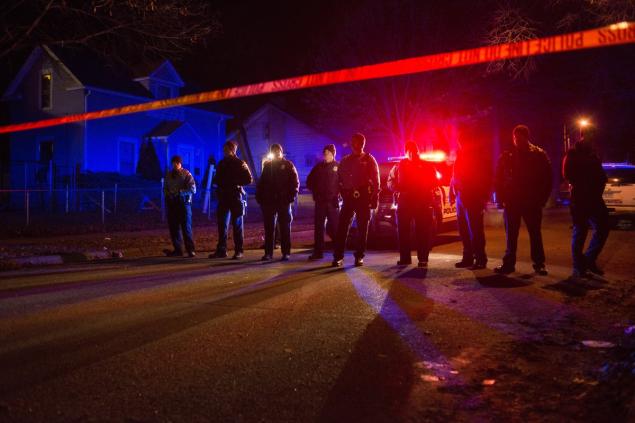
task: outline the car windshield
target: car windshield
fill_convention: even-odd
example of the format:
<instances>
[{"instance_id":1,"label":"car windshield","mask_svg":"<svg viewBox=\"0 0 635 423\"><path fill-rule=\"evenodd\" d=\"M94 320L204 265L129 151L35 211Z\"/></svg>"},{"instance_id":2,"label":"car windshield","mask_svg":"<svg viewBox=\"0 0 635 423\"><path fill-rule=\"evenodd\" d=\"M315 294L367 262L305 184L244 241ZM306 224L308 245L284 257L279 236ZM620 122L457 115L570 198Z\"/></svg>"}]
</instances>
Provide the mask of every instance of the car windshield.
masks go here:
<instances>
[{"instance_id":1,"label":"car windshield","mask_svg":"<svg viewBox=\"0 0 635 423\"><path fill-rule=\"evenodd\" d=\"M635 183L635 168L617 167L604 168L610 183L615 182L631 184Z\"/></svg>"}]
</instances>

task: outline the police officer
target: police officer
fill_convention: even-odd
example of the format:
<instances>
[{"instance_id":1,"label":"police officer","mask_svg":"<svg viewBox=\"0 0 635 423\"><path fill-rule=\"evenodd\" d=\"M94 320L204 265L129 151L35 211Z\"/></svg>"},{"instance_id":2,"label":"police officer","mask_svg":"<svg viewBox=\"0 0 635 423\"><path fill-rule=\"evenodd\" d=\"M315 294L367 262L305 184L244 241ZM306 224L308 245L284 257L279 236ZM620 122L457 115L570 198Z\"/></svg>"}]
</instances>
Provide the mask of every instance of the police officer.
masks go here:
<instances>
[{"instance_id":1,"label":"police officer","mask_svg":"<svg viewBox=\"0 0 635 423\"><path fill-rule=\"evenodd\" d=\"M450 195L451 203L456 202L458 226L463 246L462 260L454 265L458 268L485 269L487 264L487 257L485 249L484 218L484 211L491 192L492 176L492 162L487 159L488 155L483 153L473 139L466 137L460 141L456 159L454 164Z\"/></svg>"},{"instance_id":2,"label":"police officer","mask_svg":"<svg viewBox=\"0 0 635 423\"><path fill-rule=\"evenodd\" d=\"M365 253L369 223L371 215L371 210L377 209L380 183L379 170L375 158L364 150L366 140L364 135L357 133L352 136L351 143L352 153L344 157L339 165L338 174L339 185L343 203L339 218L335 242L333 267L339 267L343 265L344 253L349 230L353 217L356 218L358 234L358 243L355 254L355 266L362 266Z\"/></svg>"},{"instance_id":3,"label":"police officer","mask_svg":"<svg viewBox=\"0 0 635 423\"><path fill-rule=\"evenodd\" d=\"M295 200L299 190L299 181L296 169L292 162L283 158L283 148L278 144L272 144L270 148L271 159L267 160L264 164L261 175L256 187L256 199L262 210L265 230L265 243L264 247L265 253L261 261L271 261L274 249L274 233L277 220L280 228L282 261L288 261L291 250L291 241L290 236L292 216L291 205Z\"/></svg>"},{"instance_id":4,"label":"police officer","mask_svg":"<svg viewBox=\"0 0 635 423\"><path fill-rule=\"evenodd\" d=\"M233 259L239 259L243 257L243 222L246 204L244 199L245 193L243 186L250 184L252 180L252 176L247 164L236 156L237 150L237 144L233 141L227 141L223 146L224 157L219 163L212 182L217 188L218 204L217 208L218 242L215 253L210 254L209 258L227 258L227 232L231 217L235 250Z\"/></svg>"},{"instance_id":5,"label":"police officer","mask_svg":"<svg viewBox=\"0 0 635 423\"><path fill-rule=\"evenodd\" d=\"M587 272L603 275L603 271L597 266L596 261L608 237L609 231L608 211L602 196L607 179L599 158L593 151L588 142L578 141L574 147L566 153L563 163L563 176L571 185L571 201L570 210L573 222L572 245L573 270L572 279L588 276ZM585 254L583 250L589 227L589 223L593 228L593 235Z\"/></svg>"},{"instance_id":6,"label":"police officer","mask_svg":"<svg viewBox=\"0 0 635 423\"><path fill-rule=\"evenodd\" d=\"M335 232L337 228L337 224L339 212L339 190L338 169L339 163L335 160L336 152L336 147L332 144L324 146L323 153L323 161L315 165L307 177L306 186L312 192L315 203L314 220L315 224L314 233L314 249L313 254L308 258L311 260L318 260L323 258L324 238L325 223L327 233L332 240L335 239Z\"/></svg>"},{"instance_id":7,"label":"police officer","mask_svg":"<svg viewBox=\"0 0 635 423\"><path fill-rule=\"evenodd\" d=\"M417 144L413 142L407 142L405 146L406 158L402 160L392 168L389 174L387 184L389 189L398 195L397 217L400 259L397 264L401 266L411 265L412 261L411 256L410 232L411 222L415 222L416 243L418 262L418 267L427 268L428 262L433 224L432 203L433 205L434 192L438 185L435 169L431 163L425 161L420 158Z\"/></svg>"},{"instance_id":8,"label":"police officer","mask_svg":"<svg viewBox=\"0 0 635 423\"><path fill-rule=\"evenodd\" d=\"M173 247L173 251L164 250L166 255L174 257L183 255L182 243L184 237L185 248L189 257L195 257L195 248L192 230L192 214L191 209L192 197L196 192L196 187L194 179L189 171L182 167L182 158L179 156L173 156L171 160L172 169L167 172L164 183L164 191L166 204L168 224Z\"/></svg>"},{"instance_id":9,"label":"police officer","mask_svg":"<svg viewBox=\"0 0 635 423\"><path fill-rule=\"evenodd\" d=\"M529 128L524 125L517 125L513 131L513 137L514 147L509 151L504 152L499 159L497 166L495 181L496 199L498 203L504 207L504 215L507 243L502 265L493 270L498 274L508 274L515 271L517 244L520 226L521 218L525 221L530 238L531 256L535 272L541 275L546 275L545 256L541 232L542 210L550 196L552 188L552 171L550 161L544 150L530 142L530 135Z\"/></svg>"}]
</instances>

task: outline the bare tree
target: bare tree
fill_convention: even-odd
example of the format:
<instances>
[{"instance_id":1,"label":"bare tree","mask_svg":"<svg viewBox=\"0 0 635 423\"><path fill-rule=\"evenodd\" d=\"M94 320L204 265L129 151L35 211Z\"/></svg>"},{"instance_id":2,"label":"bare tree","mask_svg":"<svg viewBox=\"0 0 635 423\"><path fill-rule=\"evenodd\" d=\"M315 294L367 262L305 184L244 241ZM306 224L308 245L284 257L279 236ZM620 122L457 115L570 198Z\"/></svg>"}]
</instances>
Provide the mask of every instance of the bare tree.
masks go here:
<instances>
[{"instance_id":1,"label":"bare tree","mask_svg":"<svg viewBox=\"0 0 635 423\"><path fill-rule=\"evenodd\" d=\"M531 38L549 35L555 32L584 30L594 26L600 26L635 19L635 0L544 0L540 2L530 2L519 0L509 0L499 6L491 16L490 27L486 41L491 44L495 44L522 41ZM488 68L489 73L506 72L515 78L521 77L528 78L536 66L536 58L520 58L490 64Z\"/></svg>"},{"instance_id":2,"label":"bare tree","mask_svg":"<svg viewBox=\"0 0 635 423\"><path fill-rule=\"evenodd\" d=\"M182 54L195 45L204 42L210 35L220 31L220 25L207 3L202 0L90 0L84 1L62 0L11 0L0 3L0 60L42 44L73 47L86 47L120 61L126 61L131 57L144 58L171 57Z\"/></svg>"}]
</instances>

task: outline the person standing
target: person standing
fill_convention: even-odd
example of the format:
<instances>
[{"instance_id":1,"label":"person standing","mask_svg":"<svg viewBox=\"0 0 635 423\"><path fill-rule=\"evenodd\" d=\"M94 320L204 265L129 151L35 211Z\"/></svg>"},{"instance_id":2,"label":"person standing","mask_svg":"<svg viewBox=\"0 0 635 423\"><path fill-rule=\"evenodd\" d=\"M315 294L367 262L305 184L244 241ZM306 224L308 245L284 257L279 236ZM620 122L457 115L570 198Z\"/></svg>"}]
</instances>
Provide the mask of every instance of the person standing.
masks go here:
<instances>
[{"instance_id":1,"label":"person standing","mask_svg":"<svg viewBox=\"0 0 635 423\"><path fill-rule=\"evenodd\" d=\"M451 202L456 202L458 227L463 246L462 260L454 265L458 268L470 268L474 270L487 268L487 257L485 249L484 216L485 207L490 197L492 181L492 164L487 155L483 153L472 139L466 138L459 142L459 148L454 165L450 194Z\"/></svg>"},{"instance_id":2,"label":"person standing","mask_svg":"<svg viewBox=\"0 0 635 423\"><path fill-rule=\"evenodd\" d=\"M196 192L196 185L193 177L189 171L182 167L182 158L179 156L173 156L171 160L172 169L167 172L164 183L164 191L167 213L167 217L171 240L173 245L173 251L164 250L165 255L173 257L183 256L183 252L182 245L184 240L185 247L188 257L196 257L192 228L192 213L191 209L192 201L192 197Z\"/></svg>"},{"instance_id":3,"label":"person standing","mask_svg":"<svg viewBox=\"0 0 635 423\"><path fill-rule=\"evenodd\" d=\"M243 242L244 234L243 223L246 205L244 198L245 194L244 187L252 182L252 176L248 166L244 161L237 157L237 144L233 141L227 141L223 146L224 157L218 164L212 183L217 187L217 194L218 202L217 211L218 241L215 253L210 254L209 258L227 258L227 233L230 221L232 225L234 244L234 254L233 259L241 259L243 255Z\"/></svg>"},{"instance_id":4,"label":"person standing","mask_svg":"<svg viewBox=\"0 0 635 423\"><path fill-rule=\"evenodd\" d=\"M573 267L572 279L588 276L587 271L601 276L605 273L597 266L596 261L604 246L609 234L609 220L608 211L603 198L607 178L599 158L587 142L579 141L567 152L563 161L563 177L571 184L571 201L570 210L573 223L572 242L571 247L572 251ZM593 235L586 252L582 253L588 232L589 224L593 229Z\"/></svg>"},{"instance_id":5,"label":"person standing","mask_svg":"<svg viewBox=\"0 0 635 423\"><path fill-rule=\"evenodd\" d=\"M387 185L390 190L397 193L398 197L397 217L400 258L396 265L404 266L412 263L411 255L410 228L414 220L415 226L416 243L418 262L418 267L427 268L431 241L431 236L434 230L432 208L435 189L439 186L436 176L436 171L432 164L421 159L419 155L419 150L417 144L413 142L407 142L405 146L406 158L402 160L392 168L388 177Z\"/></svg>"},{"instance_id":6,"label":"person standing","mask_svg":"<svg viewBox=\"0 0 635 423\"><path fill-rule=\"evenodd\" d=\"M521 220L525 221L529 235L533 268L537 274L546 275L545 256L541 232L542 210L550 196L552 188L552 171L550 161L544 150L530 142L530 132L528 127L524 125L517 125L513 131L513 139L514 145L511 150L503 153L499 159L497 166L495 182L496 201L504 207L504 216L507 244L502 265L493 270L498 274L508 274L515 271L517 244Z\"/></svg>"},{"instance_id":7,"label":"person standing","mask_svg":"<svg viewBox=\"0 0 635 423\"><path fill-rule=\"evenodd\" d=\"M363 260L365 253L371 210L377 209L380 181L378 166L375 158L364 150L366 140L364 135L357 133L352 136L351 143L352 153L343 158L338 169L338 180L343 202L339 217L336 235L334 252L333 267L341 267L343 263L344 253L349 230L354 216L356 220L358 235L358 243L355 253L355 266L363 266Z\"/></svg>"},{"instance_id":8,"label":"person standing","mask_svg":"<svg viewBox=\"0 0 635 423\"><path fill-rule=\"evenodd\" d=\"M324 233L326 225L326 231L329 237L334 241L336 232L339 210L339 190L338 169L339 163L335 160L336 154L336 147L332 144L324 146L323 153L323 161L315 165L307 177L306 186L312 193L315 204L314 215L314 250L309 260L318 260L323 258L324 240Z\"/></svg>"},{"instance_id":9,"label":"person standing","mask_svg":"<svg viewBox=\"0 0 635 423\"><path fill-rule=\"evenodd\" d=\"M284 159L282 146L278 144L272 144L270 148L271 158L264 163L261 175L256 188L256 199L262 210L264 223L265 235L264 254L262 261L271 261L273 256L275 238L274 234L277 221L280 229L282 261L288 261L291 253L291 241L290 237L292 217L291 206L297 196L299 189L299 183L298 174L294 165L291 161Z\"/></svg>"}]
</instances>

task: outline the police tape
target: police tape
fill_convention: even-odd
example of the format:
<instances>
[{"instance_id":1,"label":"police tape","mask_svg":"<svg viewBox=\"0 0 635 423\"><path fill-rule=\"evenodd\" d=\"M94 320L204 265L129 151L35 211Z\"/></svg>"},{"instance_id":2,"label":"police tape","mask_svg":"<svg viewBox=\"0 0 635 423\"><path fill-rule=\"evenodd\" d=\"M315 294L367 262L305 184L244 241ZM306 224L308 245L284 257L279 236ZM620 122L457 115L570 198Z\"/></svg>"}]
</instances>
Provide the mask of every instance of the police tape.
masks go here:
<instances>
[{"instance_id":1,"label":"police tape","mask_svg":"<svg viewBox=\"0 0 635 423\"><path fill-rule=\"evenodd\" d=\"M83 121L99 119L182 106L310 88L360 81L405 75L518 58L635 43L635 22L622 22L600 28L527 40L422 56L338 70L312 74L210 91L103 110L10 125L0 126L0 134L29 130Z\"/></svg>"}]
</instances>

